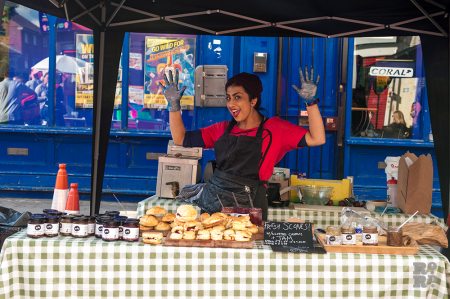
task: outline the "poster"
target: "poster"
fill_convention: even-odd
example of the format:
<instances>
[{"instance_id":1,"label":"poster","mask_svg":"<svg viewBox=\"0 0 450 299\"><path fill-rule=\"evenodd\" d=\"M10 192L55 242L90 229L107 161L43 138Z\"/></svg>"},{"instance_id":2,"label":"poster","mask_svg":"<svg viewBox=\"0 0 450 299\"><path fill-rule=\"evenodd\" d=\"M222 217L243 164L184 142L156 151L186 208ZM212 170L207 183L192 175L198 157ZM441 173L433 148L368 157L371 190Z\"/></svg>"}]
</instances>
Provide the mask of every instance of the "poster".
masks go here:
<instances>
[{"instance_id":1,"label":"poster","mask_svg":"<svg viewBox=\"0 0 450 299\"><path fill-rule=\"evenodd\" d=\"M78 108L93 108L93 80L94 72L93 74L94 51L94 39L92 34L76 34L76 58L84 62L84 67L78 65L76 74L75 105Z\"/></svg>"},{"instance_id":2,"label":"poster","mask_svg":"<svg viewBox=\"0 0 450 299\"><path fill-rule=\"evenodd\" d=\"M150 108L163 109L167 108L167 102L162 93L162 88L158 85L158 81L164 84L164 74L169 75L170 69L175 76L175 70L179 70L179 85L187 87L181 100L182 109L194 110L194 83L195 61L195 37L172 37L168 38L158 37L152 37L146 36L145 41L144 81L144 108Z\"/></svg>"},{"instance_id":3,"label":"poster","mask_svg":"<svg viewBox=\"0 0 450 299\"><path fill-rule=\"evenodd\" d=\"M75 98L75 106L78 108L93 108L94 70L94 39L92 34L76 34L76 57L81 62L77 64ZM122 68L119 67L118 76L118 80L116 88L114 105L116 109L121 104L122 90ZM121 66L120 62L118 66Z\"/></svg>"},{"instance_id":4,"label":"poster","mask_svg":"<svg viewBox=\"0 0 450 299\"><path fill-rule=\"evenodd\" d=\"M138 70L142 70L142 54L140 53L136 53L130 52L129 55L129 68L132 69Z\"/></svg>"},{"instance_id":5,"label":"poster","mask_svg":"<svg viewBox=\"0 0 450 299\"><path fill-rule=\"evenodd\" d=\"M142 107L143 103L144 93L143 86L139 86L131 85L129 87L128 93L129 91L129 103L139 105L141 105Z\"/></svg>"}]
</instances>

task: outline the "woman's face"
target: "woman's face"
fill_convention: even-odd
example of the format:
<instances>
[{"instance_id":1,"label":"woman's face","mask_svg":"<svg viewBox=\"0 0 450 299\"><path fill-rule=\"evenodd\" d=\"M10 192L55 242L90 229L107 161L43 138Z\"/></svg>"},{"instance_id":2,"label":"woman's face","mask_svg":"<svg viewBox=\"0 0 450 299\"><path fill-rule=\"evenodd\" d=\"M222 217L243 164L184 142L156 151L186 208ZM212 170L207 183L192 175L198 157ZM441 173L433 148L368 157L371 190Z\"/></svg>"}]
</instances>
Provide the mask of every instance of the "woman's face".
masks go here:
<instances>
[{"instance_id":1,"label":"woman's face","mask_svg":"<svg viewBox=\"0 0 450 299\"><path fill-rule=\"evenodd\" d=\"M399 123L401 122L400 117L398 113L393 113L393 122L395 123Z\"/></svg>"},{"instance_id":2,"label":"woman's face","mask_svg":"<svg viewBox=\"0 0 450 299\"><path fill-rule=\"evenodd\" d=\"M234 119L238 122L245 121L249 116L252 111L253 104L254 106L257 100L255 99L250 100L249 95L246 93L244 88L240 86L229 86L226 91L227 107Z\"/></svg>"}]
</instances>

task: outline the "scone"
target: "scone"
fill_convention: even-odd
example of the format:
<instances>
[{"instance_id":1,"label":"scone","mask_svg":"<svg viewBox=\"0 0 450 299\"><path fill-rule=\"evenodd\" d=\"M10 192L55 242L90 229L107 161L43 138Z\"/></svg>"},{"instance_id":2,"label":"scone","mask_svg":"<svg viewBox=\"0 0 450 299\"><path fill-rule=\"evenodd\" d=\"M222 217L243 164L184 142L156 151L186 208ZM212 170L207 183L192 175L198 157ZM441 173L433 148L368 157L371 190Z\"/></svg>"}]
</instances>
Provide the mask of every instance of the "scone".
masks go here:
<instances>
[{"instance_id":1,"label":"scone","mask_svg":"<svg viewBox=\"0 0 450 299\"><path fill-rule=\"evenodd\" d=\"M184 231L184 230L182 226L176 226L172 228L170 236L171 239L182 239Z\"/></svg>"},{"instance_id":2,"label":"scone","mask_svg":"<svg viewBox=\"0 0 450 299\"><path fill-rule=\"evenodd\" d=\"M215 230L211 230L210 233L211 239L214 240L222 240L223 238L223 233L224 235L223 231Z\"/></svg>"},{"instance_id":3,"label":"scone","mask_svg":"<svg viewBox=\"0 0 450 299\"><path fill-rule=\"evenodd\" d=\"M235 220L234 220L232 224L232 229L238 231L238 230L241 231L246 230L246 225L245 221Z\"/></svg>"},{"instance_id":4,"label":"scone","mask_svg":"<svg viewBox=\"0 0 450 299\"><path fill-rule=\"evenodd\" d=\"M247 231L253 234L255 234L259 232L259 230L257 226L256 225L252 225L252 226L246 228Z\"/></svg>"},{"instance_id":5,"label":"scone","mask_svg":"<svg viewBox=\"0 0 450 299\"><path fill-rule=\"evenodd\" d=\"M192 231L196 232L203 228L202 224L198 221L188 221L190 222L186 222L183 226L185 231Z\"/></svg>"},{"instance_id":6,"label":"scone","mask_svg":"<svg viewBox=\"0 0 450 299\"><path fill-rule=\"evenodd\" d=\"M184 224L184 222L179 221L176 217L172 223L170 223L170 225L172 228L178 226L183 226Z\"/></svg>"},{"instance_id":7,"label":"scone","mask_svg":"<svg viewBox=\"0 0 450 299\"><path fill-rule=\"evenodd\" d=\"M154 245L161 244L163 238L163 234L160 232L144 232L142 235L142 241L147 244L152 244Z\"/></svg>"},{"instance_id":8,"label":"scone","mask_svg":"<svg viewBox=\"0 0 450 299\"><path fill-rule=\"evenodd\" d=\"M171 229L170 225L169 224L164 222L161 222L157 224L154 229L158 231L166 231Z\"/></svg>"},{"instance_id":9,"label":"scone","mask_svg":"<svg viewBox=\"0 0 450 299\"><path fill-rule=\"evenodd\" d=\"M211 228L210 227L210 231L223 231L221 232L225 231L226 228L224 227L226 226L220 225L216 226L215 226Z\"/></svg>"},{"instance_id":10,"label":"scone","mask_svg":"<svg viewBox=\"0 0 450 299\"><path fill-rule=\"evenodd\" d=\"M191 205L182 205L178 207L176 215L176 219L182 222L186 222L193 221L197 218L197 210Z\"/></svg>"},{"instance_id":11,"label":"scone","mask_svg":"<svg viewBox=\"0 0 450 299\"><path fill-rule=\"evenodd\" d=\"M250 232L246 231L236 231L235 234L235 240L238 241L251 241L252 235Z\"/></svg>"},{"instance_id":12,"label":"scone","mask_svg":"<svg viewBox=\"0 0 450 299\"><path fill-rule=\"evenodd\" d=\"M193 231L185 231L183 234L183 239L190 240L194 240L196 236L195 232Z\"/></svg>"},{"instance_id":13,"label":"scone","mask_svg":"<svg viewBox=\"0 0 450 299\"><path fill-rule=\"evenodd\" d=\"M227 220L227 216L225 214L221 213L215 213L203 221L202 220L202 224L205 228L209 228L211 227L220 225L225 224Z\"/></svg>"},{"instance_id":14,"label":"scone","mask_svg":"<svg viewBox=\"0 0 450 299\"><path fill-rule=\"evenodd\" d=\"M159 222L157 218L155 216L151 215L145 215L140 218L140 224L148 227L151 226L156 226Z\"/></svg>"},{"instance_id":15,"label":"scone","mask_svg":"<svg viewBox=\"0 0 450 299\"><path fill-rule=\"evenodd\" d=\"M157 217L161 217L167 213L167 211L163 208L159 206L149 208L146 212L146 215L152 215Z\"/></svg>"},{"instance_id":16,"label":"scone","mask_svg":"<svg viewBox=\"0 0 450 299\"><path fill-rule=\"evenodd\" d=\"M225 230L223 234L224 234L223 237L224 240L231 240L229 241L235 240L235 231L231 229L227 229L229 230Z\"/></svg>"},{"instance_id":17,"label":"scone","mask_svg":"<svg viewBox=\"0 0 450 299\"><path fill-rule=\"evenodd\" d=\"M199 240L210 240L210 232L207 230L200 230L197 232L197 236L196 239Z\"/></svg>"},{"instance_id":18,"label":"scone","mask_svg":"<svg viewBox=\"0 0 450 299\"><path fill-rule=\"evenodd\" d=\"M168 213L166 214L162 217L161 221L171 223L174 221L176 216L174 216L176 215L172 213Z\"/></svg>"},{"instance_id":19,"label":"scone","mask_svg":"<svg viewBox=\"0 0 450 299\"><path fill-rule=\"evenodd\" d=\"M210 214L205 212L206 213L202 213L199 217L199 221L202 222L206 219L210 217Z\"/></svg>"}]
</instances>

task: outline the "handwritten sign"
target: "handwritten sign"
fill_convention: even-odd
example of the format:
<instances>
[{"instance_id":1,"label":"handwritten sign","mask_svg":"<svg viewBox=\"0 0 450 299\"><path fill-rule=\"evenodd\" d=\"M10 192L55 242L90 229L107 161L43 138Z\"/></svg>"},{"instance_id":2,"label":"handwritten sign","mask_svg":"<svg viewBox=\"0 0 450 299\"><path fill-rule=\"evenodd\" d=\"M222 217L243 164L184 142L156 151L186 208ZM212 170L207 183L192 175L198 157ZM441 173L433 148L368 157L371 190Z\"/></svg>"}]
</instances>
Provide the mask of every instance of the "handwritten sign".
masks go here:
<instances>
[{"instance_id":1,"label":"handwritten sign","mask_svg":"<svg viewBox=\"0 0 450 299\"><path fill-rule=\"evenodd\" d=\"M312 227L311 223L301 223L279 222L266 221L264 229L264 243L267 245L271 245L273 250L295 252L310 252L310 250L314 248L312 234Z\"/></svg>"}]
</instances>

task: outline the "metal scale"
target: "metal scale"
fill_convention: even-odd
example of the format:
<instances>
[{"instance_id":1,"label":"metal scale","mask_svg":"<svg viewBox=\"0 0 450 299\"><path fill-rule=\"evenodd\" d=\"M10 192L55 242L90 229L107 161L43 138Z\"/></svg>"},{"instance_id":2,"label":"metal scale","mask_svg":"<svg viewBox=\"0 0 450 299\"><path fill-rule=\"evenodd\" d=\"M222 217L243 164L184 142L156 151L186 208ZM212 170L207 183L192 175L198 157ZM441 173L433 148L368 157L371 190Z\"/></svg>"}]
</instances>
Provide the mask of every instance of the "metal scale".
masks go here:
<instances>
[{"instance_id":1,"label":"metal scale","mask_svg":"<svg viewBox=\"0 0 450 299\"><path fill-rule=\"evenodd\" d=\"M156 196L164 198L175 198L183 187L187 185L195 184L200 181L200 174L201 174L199 161L202 156L202 148L200 147L187 148L180 146L174 145L172 140L170 140L168 146L167 154L159 157L158 160L158 172L156 188Z\"/></svg>"}]
</instances>

